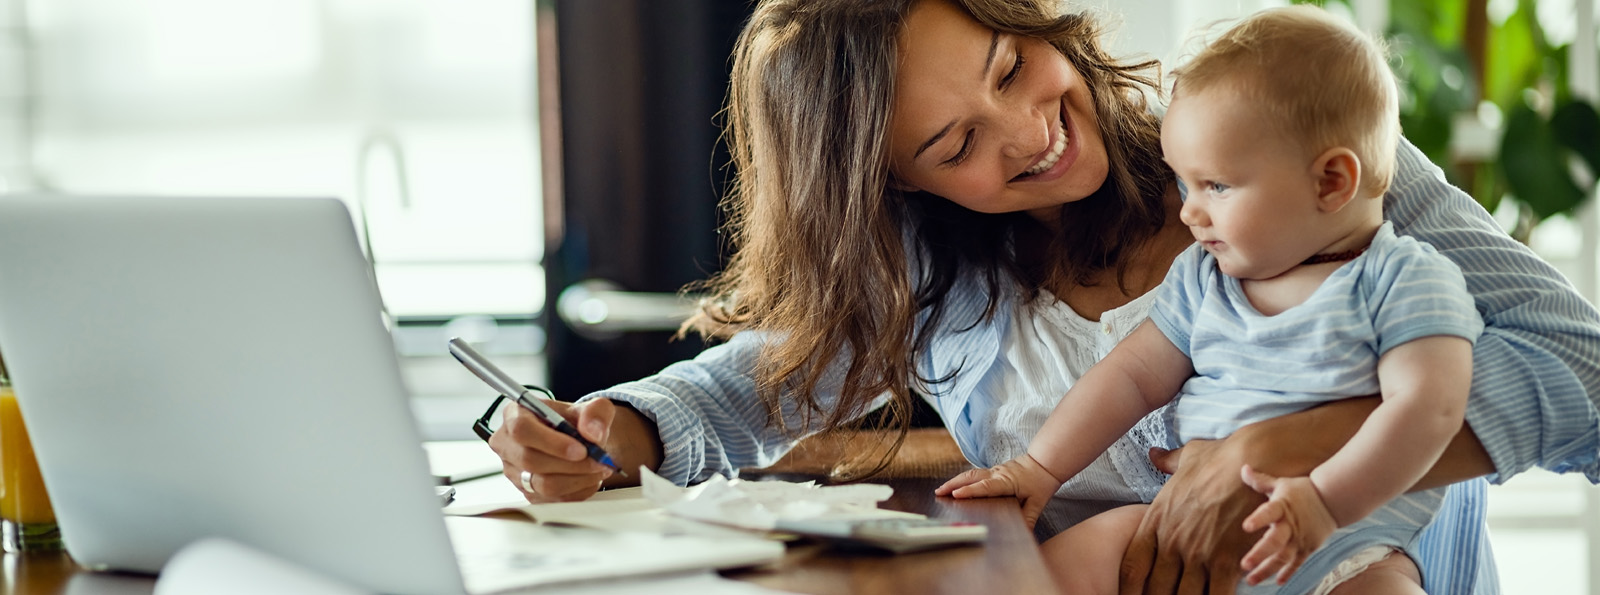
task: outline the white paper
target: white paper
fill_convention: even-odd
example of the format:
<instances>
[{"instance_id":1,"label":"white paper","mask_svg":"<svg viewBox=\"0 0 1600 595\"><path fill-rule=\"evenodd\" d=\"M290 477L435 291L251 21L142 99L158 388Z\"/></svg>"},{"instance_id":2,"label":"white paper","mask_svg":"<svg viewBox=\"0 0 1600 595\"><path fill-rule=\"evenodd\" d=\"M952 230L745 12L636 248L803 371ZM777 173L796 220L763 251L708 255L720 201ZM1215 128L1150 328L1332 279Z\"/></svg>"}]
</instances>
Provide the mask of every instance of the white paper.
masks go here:
<instances>
[{"instance_id":1,"label":"white paper","mask_svg":"<svg viewBox=\"0 0 1600 595\"><path fill-rule=\"evenodd\" d=\"M520 511L532 516L543 507L556 507L549 512L559 512L561 507L573 504L584 504L598 502L635 500L642 498L642 491L638 487L607 490L598 492L585 501L573 503L530 504L523 496L519 488L502 476L495 476L456 484L457 491L455 499L443 509L444 514L451 516L477 516L502 511Z\"/></svg>"},{"instance_id":2,"label":"white paper","mask_svg":"<svg viewBox=\"0 0 1600 595\"><path fill-rule=\"evenodd\" d=\"M878 518L926 518L922 515L878 508L878 503L892 496L893 488L879 484L856 484L836 486L820 486L813 482L753 481L729 480L717 475L699 485L686 488L677 486L646 469L640 469L644 497L658 505L669 514L705 522L722 524L757 530L772 530L779 521L820 520L848 520Z\"/></svg>"},{"instance_id":3,"label":"white paper","mask_svg":"<svg viewBox=\"0 0 1600 595\"><path fill-rule=\"evenodd\" d=\"M582 502L528 504L516 487L502 477L480 479L458 485L457 500L443 510L451 516L475 516L500 511L518 511L541 523L567 524L607 530L715 536L729 532L728 526L760 531L772 530L779 520L847 520L893 518L926 518L922 515L878 508L878 503L890 497L894 491L888 486L876 484L821 486L813 482L754 481L730 480L717 476L693 487L679 487L641 466L639 487L602 491Z\"/></svg>"},{"instance_id":4,"label":"white paper","mask_svg":"<svg viewBox=\"0 0 1600 595\"><path fill-rule=\"evenodd\" d=\"M319 573L233 541L220 538L206 538L192 543L179 550L164 567L155 585L154 595L213 595L219 593L234 595L278 595L288 593L303 595L370 595L370 593Z\"/></svg>"},{"instance_id":5,"label":"white paper","mask_svg":"<svg viewBox=\"0 0 1600 595\"><path fill-rule=\"evenodd\" d=\"M474 478L500 474L503 468L501 459L481 440L457 440L455 441L430 441L422 443L429 461L430 470L434 475L452 478L456 483Z\"/></svg>"}]
</instances>

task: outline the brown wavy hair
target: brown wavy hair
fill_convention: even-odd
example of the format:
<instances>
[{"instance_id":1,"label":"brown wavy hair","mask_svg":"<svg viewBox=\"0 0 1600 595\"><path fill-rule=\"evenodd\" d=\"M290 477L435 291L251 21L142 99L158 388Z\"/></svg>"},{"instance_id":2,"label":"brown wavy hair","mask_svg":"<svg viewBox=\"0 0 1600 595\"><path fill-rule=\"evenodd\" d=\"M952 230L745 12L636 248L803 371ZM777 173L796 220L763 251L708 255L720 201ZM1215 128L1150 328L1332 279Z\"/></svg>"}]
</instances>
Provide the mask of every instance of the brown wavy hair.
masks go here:
<instances>
[{"instance_id":1,"label":"brown wavy hair","mask_svg":"<svg viewBox=\"0 0 1600 595\"><path fill-rule=\"evenodd\" d=\"M1111 166L1106 182L1089 197L1063 205L1045 269L1024 266L1014 248L1018 232L1044 229L1024 214L980 214L931 195L897 191L890 182L888 134L901 28L911 7L920 0L765 0L759 4L737 41L725 115L734 176L724 206L730 217L725 232L734 254L724 272L693 288L708 291L700 311L683 328L718 338L746 329L772 332L754 376L774 425L794 433L849 427L886 395L889 425L901 429L866 476L882 470L904 440L913 393L935 390L946 378L923 378L914 367L944 317L944 300L962 269L980 270L990 294L982 319L955 323L975 326L995 313L1002 283L1019 283L1030 296L1049 280L1085 284L1104 271L1115 270L1120 284L1123 253L1152 237L1166 221L1162 198L1173 177L1160 158L1159 121L1148 109L1145 95L1159 93L1157 63L1115 61L1101 45L1103 30L1086 14L1061 14L1055 0L956 0L977 21L995 30L1050 40L1066 57L1089 85ZM818 398L818 388L826 383L840 395L832 408ZM799 413L801 426L787 427L779 411ZM927 272L915 288L909 271L913 262Z\"/></svg>"}]
</instances>

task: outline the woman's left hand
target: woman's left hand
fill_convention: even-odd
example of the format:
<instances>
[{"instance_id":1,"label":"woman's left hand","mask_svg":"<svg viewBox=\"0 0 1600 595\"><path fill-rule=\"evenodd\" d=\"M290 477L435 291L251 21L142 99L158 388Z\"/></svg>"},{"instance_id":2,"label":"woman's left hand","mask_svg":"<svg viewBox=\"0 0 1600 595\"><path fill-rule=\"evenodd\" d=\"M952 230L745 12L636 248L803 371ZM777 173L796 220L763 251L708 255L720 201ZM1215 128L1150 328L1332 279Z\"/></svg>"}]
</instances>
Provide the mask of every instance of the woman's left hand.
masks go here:
<instances>
[{"instance_id":1,"label":"woman's left hand","mask_svg":"<svg viewBox=\"0 0 1600 595\"><path fill-rule=\"evenodd\" d=\"M1267 499L1240 480L1240 470L1246 464L1281 477L1305 475L1340 450L1382 400L1375 396L1339 400L1303 411L1249 424L1220 441L1193 440L1174 452L1151 449L1151 461L1160 469L1172 475L1150 506L1124 557L1120 575L1123 595L1142 593L1167 595L1234 594L1242 572L1241 560L1257 539L1243 530L1243 520ZM1451 464L1464 470L1480 464L1464 451L1481 449L1458 448L1454 443L1442 461L1454 457L1461 461ZM1462 433L1455 441L1477 443L1470 434ZM1441 480L1458 481L1472 475L1460 476Z\"/></svg>"},{"instance_id":2,"label":"woman's left hand","mask_svg":"<svg viewBox=\"0 0 1600 595\"><path fill-rule=\"evenodd\" d=\"M1151 460L1162 470L1172 475L1150 506L1124 556L1119 583L1122 595L1152 594L1225 595L1234 593L1242 573L1241 560L1257 539L1242 529L1244 519L1267 499L1239 480L1239 471L1246 462L1240 451L1229 442L1194 440L1175 452L1152 449Z\"/></svg>"}]
</instances>

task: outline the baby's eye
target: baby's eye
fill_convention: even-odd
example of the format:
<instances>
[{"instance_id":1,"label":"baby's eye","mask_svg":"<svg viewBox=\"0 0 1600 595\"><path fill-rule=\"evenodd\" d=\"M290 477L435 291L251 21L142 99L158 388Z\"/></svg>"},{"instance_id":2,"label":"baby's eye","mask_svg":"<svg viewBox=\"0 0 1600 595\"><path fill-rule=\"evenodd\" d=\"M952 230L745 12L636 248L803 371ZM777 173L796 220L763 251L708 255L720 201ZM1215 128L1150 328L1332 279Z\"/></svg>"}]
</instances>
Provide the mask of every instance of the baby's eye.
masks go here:
<instances>
[{"instance_id":1,"label":"baby's eye","mask_svg":"<svg viewBox=\"0 0 1600 595\"><path fill-rule=\"evenodd\" d=\"M1207 183L1207 188L1210 192L1218 194L1225 192L1230 188L1228 185L1214 182Z\"/></svg>"}]
</instances>

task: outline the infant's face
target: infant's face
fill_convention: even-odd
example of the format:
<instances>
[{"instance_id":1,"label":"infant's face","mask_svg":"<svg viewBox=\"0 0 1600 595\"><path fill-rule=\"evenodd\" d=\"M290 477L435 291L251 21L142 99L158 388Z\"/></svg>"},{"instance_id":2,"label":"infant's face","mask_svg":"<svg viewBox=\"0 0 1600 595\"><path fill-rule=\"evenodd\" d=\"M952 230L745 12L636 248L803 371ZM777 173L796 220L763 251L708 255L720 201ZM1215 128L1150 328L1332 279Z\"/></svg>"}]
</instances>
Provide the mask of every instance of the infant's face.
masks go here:
<instances>
[{"instance_id":1,"label":"infant's face","mask_svg":"<svg viewBox=\"0 0 1600 595\"><path fill-rule=\"evenodd\" d=\"M912 189L928 191L975 211L991 213L1029 211L1046 216L1054 223L1058 205L1084 198L1104 184L1109 166L1088 86L1058 49L1039 39L996 33L944 0L922 0L910 12L900 39L900 55L890 133L891 168L897 181Z\"/></svg>"},{"instance_id":2,"label":"infant's face","mask_svg":"<svg viewBox=\"0 0 1600 595\"><path fill-rule=\"evenodd\" d=\"M1214 255L1223 273L1241 279L1269 279L1288 271L1326 246L1327 231L1317 203L1319 178L1313 168L1314 159L1297 143L1264 125L1255 105L1224 85L1195 92L1180 91L1172 101L1162 127L1162 142L1165 159L1188 190L1180 217L1204 248Z\"/></svg>"}]
</instances>

